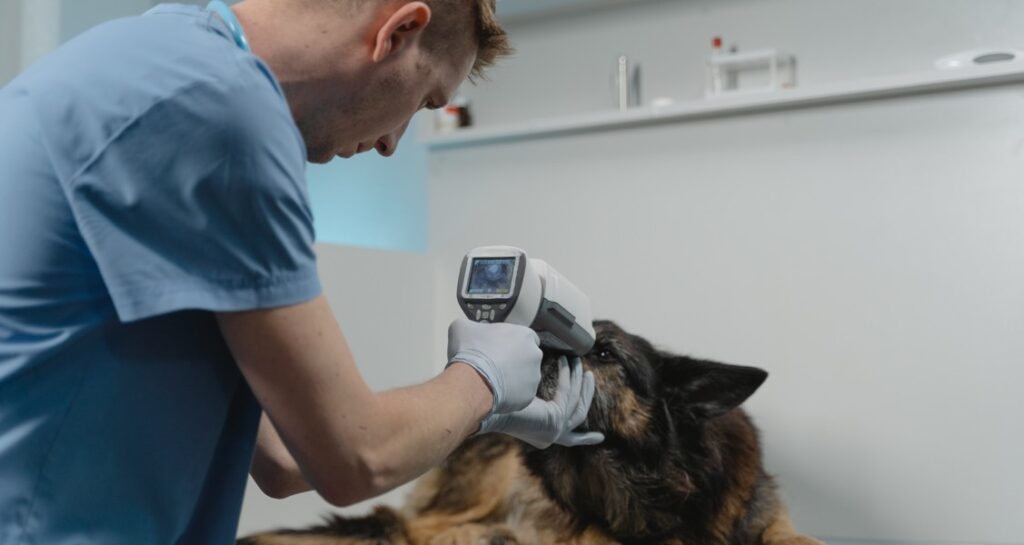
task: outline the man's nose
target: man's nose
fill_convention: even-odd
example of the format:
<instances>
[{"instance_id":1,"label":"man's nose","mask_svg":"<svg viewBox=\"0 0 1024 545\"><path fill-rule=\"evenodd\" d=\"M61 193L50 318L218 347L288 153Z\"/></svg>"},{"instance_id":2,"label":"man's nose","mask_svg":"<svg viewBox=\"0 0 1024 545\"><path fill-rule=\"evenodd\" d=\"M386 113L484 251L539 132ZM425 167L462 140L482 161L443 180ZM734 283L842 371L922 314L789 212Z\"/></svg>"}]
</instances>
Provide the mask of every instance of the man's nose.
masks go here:
<instances>
[{"instance_id":1,"label":"man's nose","mask_svg":"<svg viewBox=\"0 0 1024 545\"><path fill-rule=\"evenodd\" d=\"M380 138L377 142L375 147L380 155L386 157L392 156L395 152L399 141L408 127L409 121L407 121L400 127L394 131Z\"/></svg>"}]
</instances>

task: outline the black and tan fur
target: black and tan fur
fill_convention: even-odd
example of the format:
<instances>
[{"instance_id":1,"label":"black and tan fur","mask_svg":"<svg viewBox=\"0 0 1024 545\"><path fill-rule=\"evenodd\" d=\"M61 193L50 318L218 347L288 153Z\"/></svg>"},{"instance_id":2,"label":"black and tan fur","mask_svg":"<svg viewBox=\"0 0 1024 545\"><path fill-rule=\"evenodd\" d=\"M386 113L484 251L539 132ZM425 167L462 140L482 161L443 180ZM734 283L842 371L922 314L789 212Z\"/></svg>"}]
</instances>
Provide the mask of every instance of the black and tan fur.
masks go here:
<instances>
[{"instance_id":1,"label":"black and tan fur","mask_svg":"<svg viewBox=\"0 0 1024 545\"><path fill-rule=\"evenodd\" d=\"M602 431L606 442L590 447L534 449L499 433L469 439L440 467L421 479L401 512L382 507L365 518L332 517L324 525L304 530L285 530L241 539L241 545L609 545L613 544L718 545L820 545L814 540L793 530L772 480L763 470L757 430L739 405L760 386L768 374L762 370L699 360L658 351L644 339L627 333L612 322L596 322L597 343L582 363L596 375L597 393L583 429ZM547 356L539 395L549 399L556 385L555 354Z\"/></svg>"}]
</instances>

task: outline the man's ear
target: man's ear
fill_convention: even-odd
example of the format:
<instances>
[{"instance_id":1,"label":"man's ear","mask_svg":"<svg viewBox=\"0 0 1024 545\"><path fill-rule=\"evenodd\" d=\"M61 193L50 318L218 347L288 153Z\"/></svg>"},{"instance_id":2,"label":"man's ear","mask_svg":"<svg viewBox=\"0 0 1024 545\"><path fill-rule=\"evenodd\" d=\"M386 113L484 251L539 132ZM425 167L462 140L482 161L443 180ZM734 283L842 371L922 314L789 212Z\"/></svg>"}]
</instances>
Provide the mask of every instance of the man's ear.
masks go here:
<instances>
[{"instance_id":1,"label":"man's ear","mask_svg":"<svg viewBox=\"0 0 1024 545\"><path fill-rule=\"evenodd\" d=\"M758 389L767 377L768 373L760 368L724 364L715 362L684 357L670 357L665 359L660 367L660 378L670 405L674 411L687 414L695 420L713 418L721 415L737 407Z\"/></svg>"},{"instance_id":2,"label":"man's ear","mask_svg":"<svg viewBox=\"0 0 1024 545\"><path fill-rule=\"evenodd\" d=\"M372 57L373 62L379 62L391 55L398 53L415 41L430 22L432 14L430 8L423 2L416 1L404 4L387 18L383 25L378 29Z\"/></svg>"}]
</instances>

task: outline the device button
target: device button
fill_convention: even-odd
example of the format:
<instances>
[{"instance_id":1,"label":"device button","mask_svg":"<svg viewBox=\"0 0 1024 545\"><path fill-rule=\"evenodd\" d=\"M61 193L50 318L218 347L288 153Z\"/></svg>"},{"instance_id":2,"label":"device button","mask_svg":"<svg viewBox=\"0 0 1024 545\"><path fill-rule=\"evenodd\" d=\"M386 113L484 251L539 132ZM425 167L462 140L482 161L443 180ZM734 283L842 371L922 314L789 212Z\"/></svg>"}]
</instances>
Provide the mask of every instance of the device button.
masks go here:
<instances>
[{"instance_id":1,"label":"device button","mask_svg":"<svg viewBox=\"0 0 1024 545\"><path fill-rule=\"evenodd\" d=\"M482 311L478 309L479 310L476 310L475 318L478 322L480 320L482 315Z\"/></svg>"},{"instance_id":2,"label":"device button","mask_svg":"<svg viewBox=\"0 0 1024 545\"><path fill-rule=\"evenodd\" d=\"M495 310L491 310L489 314L489 319L492 320L495 318L496 312Z\"/></svg>"},{"instance_id":3,"label":"device button","mask_svg":"<svg viewBox=\"0 0 1024 545\"><path fill-rule=\"evenodd\" d=\"M507 304L501 304L499 307L500 310L506 310L508 306Z\"/></svg>"},{"instance_id":4,"label":"device button","mask_svg":"<svg viewBox=\"0 0 1024 545\"><path fill-rule=\"evenodd\" d=\"M483 304L481 308L484 310L489 310L493 307L491 305L487 304Z\"/></svg>"},{"instance_id":5,"label":"device button","mask_svg":"<svg viewBox=\"0 0 1024 545\"><path fill-rule=\"evenodd\" d=\"M469 310L475 310L477 307L477 305L472 303L469 303L466 305Z\"/></svg>"}]
</instances>

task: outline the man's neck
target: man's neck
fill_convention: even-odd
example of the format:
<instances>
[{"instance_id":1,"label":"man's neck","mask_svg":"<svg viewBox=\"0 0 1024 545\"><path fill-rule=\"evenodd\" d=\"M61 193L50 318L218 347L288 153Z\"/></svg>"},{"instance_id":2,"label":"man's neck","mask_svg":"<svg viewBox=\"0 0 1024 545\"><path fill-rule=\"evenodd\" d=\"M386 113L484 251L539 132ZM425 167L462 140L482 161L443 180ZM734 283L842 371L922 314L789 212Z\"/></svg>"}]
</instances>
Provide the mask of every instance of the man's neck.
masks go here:
<instances>
[{"instance_id":1,"label":"man's neck","mask_svg":"<svg viewBox=\"0 0 1024 545\"><path fill-rule=\"evenodd\" d=\"M266 63L283 89L293 117L301 126L319 111L325 92L340 98L352 91L345 84L357 80L360 59L368 54L360 51L360 21L356 18L347 19L339 11L326 8L307 7L305 2L270 0L245 0L232 7L247 37L253 53Z\"/></svg>"},{"instance_id":2,"label":"man's neck","mask_svg":"<svg viewBox=\"0 0 1024 545\"><path fill-rule=\"evenodd\" d=\"M338 11L327 8L308 8L299 2L282 2L278 0L245 0L232 8L241 23L254 53L268 65L282 85L298 85L337 76L339 70L345 70L346 59L354 59L359 42L355 20L345 20Z\"/></svg>"}]
</instances>

